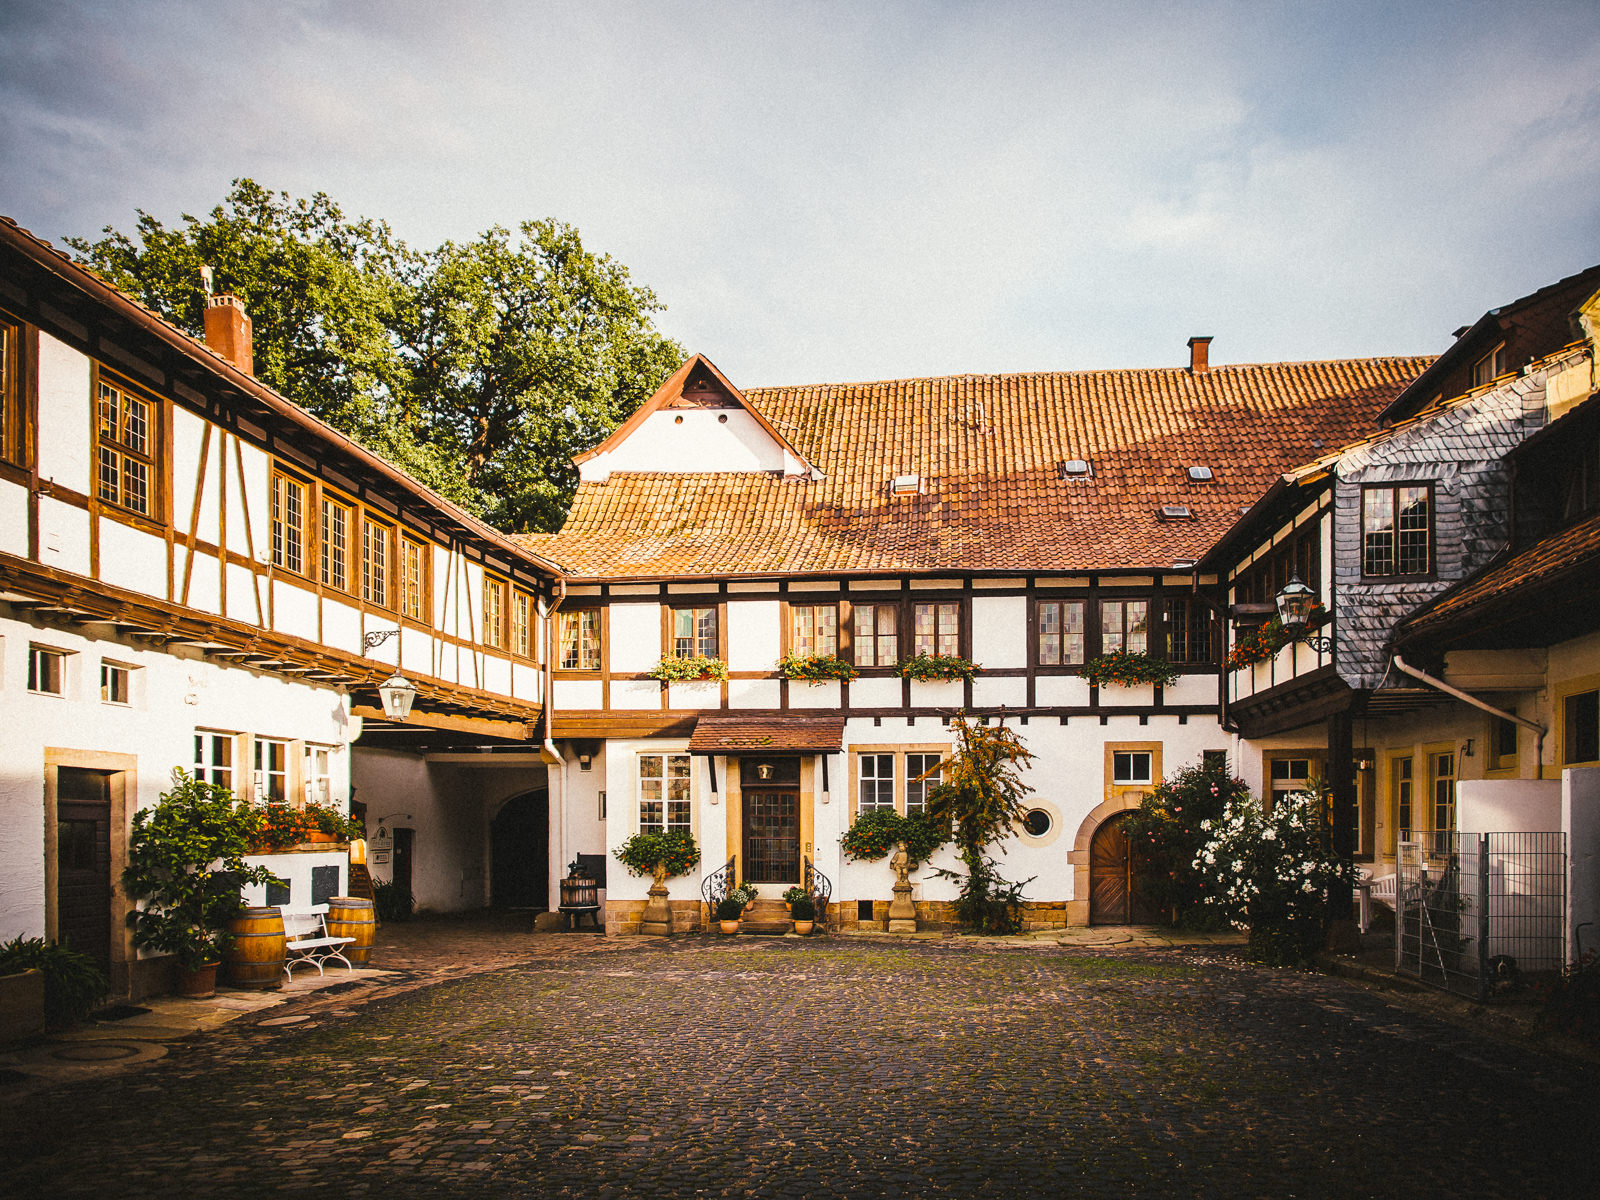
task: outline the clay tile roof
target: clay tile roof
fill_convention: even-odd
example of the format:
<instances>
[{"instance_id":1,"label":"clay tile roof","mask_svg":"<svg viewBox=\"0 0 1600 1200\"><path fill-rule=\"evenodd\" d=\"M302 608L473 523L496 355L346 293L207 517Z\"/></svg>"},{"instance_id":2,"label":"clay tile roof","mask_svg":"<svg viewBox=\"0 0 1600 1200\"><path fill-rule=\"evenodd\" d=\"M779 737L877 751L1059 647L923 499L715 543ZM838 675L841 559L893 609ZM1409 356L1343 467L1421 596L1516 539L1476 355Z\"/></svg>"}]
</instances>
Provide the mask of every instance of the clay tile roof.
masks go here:
<instances>
[{"instance_id":1,"label":"clay tile roof","mask_svg":"<svg viewBox=\"0 0 1600 1200\"><path fill-rule=\"evenodd\" d=\"M1427 358L1375 359L1215 367L1204 373L1167 369L972 376L745 390L741 395L823 475L816 480L761 473L614 472L606 481L581 483L568 521L559 534L529 536L526 545L564 565L576 578L648 578L809 573L986 572L1170 569L1177 560L1199 558L1285 470L1370 432L1375 416L1429 363ZM1092 461L1091 478L1062 478L1059 464L1075 457ZM905 473L921 476L920 493L894 496L889 483ZM1163 523L1156 514L1166 504L1187 504L1195 520ZM1186 469L1197 462L1214 466L1214 482L1191 483Z\"/></svg>"},{"instance_id":2,"label":"clay tile roof","mask_svg":"<svg viewBox=\"0 0 1600 1200\"><path fill-rule=\"evenodd\" d=\"M700 717L691 736L689 750L691 754L722 755L749 750L765 753L815 753L841 750L846 718L839 716L800 717L785 713L782 717Z\"/></svg>"}]
</instances>

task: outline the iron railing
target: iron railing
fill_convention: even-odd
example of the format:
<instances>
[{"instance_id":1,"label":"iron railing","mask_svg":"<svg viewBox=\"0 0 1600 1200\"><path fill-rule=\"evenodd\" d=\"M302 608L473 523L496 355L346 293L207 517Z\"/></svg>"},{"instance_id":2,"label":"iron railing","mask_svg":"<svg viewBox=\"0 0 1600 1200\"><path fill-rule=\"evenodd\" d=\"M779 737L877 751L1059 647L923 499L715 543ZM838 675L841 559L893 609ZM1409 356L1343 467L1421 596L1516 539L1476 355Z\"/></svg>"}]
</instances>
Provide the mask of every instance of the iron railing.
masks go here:
<instances>
[{"instance_id":1,"label":"iron railing","mask_svg":"<svg viewBox=\"0 0 1600 1200\"><path fill-rule=\"evenodd\" d=\"M1484 1000L1500 986L1514 986L1534 975L1558 972L1565 963L1566 844L1563 833L1475 833L1433 832L1423 840L1401 841L1397 848L1396 935L1396 970L1430 984Z\"/></svg>"},{"instance_id":2,"label":"iron railing","mask_svg":"<svg viewBox=\"0 0 1600 1200\"><path fill-rule=\"evenodd\" d=\"M732 856L721 868L705 877L702 882L702 897L710 910L710 919L715 920L717 904L726 897L729 891L735 884L735 872L736 856Z\"/></svg>"},{"instance_id":3,"label":"iron railing","mask_svg":"<svg viewBox=\"0 0 1600 1200\"><path fill-rule=\"evenodd\" d=\"M812 897L816 910L818 923L824 931L827 927L828 905L831 895L832 884L828 877L817 869L808 856L803 858L804 868L804 888Z\"/></svg>"}]
</instances>

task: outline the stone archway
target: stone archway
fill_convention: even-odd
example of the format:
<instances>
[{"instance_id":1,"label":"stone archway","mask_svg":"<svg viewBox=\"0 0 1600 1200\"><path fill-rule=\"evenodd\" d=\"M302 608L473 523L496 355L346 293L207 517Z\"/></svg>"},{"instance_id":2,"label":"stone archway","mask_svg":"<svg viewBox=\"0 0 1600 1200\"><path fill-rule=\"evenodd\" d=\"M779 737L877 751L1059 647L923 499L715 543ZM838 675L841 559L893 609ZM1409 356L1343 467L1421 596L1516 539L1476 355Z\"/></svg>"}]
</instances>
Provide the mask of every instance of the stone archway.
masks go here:
<instances>
[{"instance_id":1,"label":"stone archway","mask_svg":"<svg viewBox=\"0 0 1600 1200\"><path fill-rule=\"evenodd\" d=\"M1097 922L1091 914L1093 845L1097 833L1111 821L1125 819L1125 815L1138 807L1138 794L1131 792L1102 801L1085 815L1077 830L1072 850L1068 854L1068 861L1072 869L1074 899L1067 904L1067 925L1086 926L1095 923L1129 923L1125 922ZM1159 913L1151 921L1156 922L1162 919Z\"/></svg>"},{"instance_id":2,"label":"stone archway","mask_svg":"<svg viewBox=\"0 0 1600 1200\"><path fill-rule=\"evenodd\" d=\"M1160 923L1162 916L1160 910L1149 894L1142 857L1136 844L1126 834L1126 824L1132 809L1112 815L1100 824L1091 837L1089 857L1089 925L1139 925Z\"/></svg>"}]
</instances>

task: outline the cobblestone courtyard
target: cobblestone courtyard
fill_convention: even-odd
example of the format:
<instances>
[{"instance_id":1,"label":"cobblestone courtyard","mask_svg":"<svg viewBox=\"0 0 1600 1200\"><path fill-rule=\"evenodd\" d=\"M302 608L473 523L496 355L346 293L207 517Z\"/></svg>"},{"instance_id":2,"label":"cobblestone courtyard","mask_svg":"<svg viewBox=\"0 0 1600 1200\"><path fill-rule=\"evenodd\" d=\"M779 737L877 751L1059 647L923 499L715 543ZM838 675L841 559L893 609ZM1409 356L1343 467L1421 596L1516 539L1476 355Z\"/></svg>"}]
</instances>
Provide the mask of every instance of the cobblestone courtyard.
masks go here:
<instances>
[{"instance_id":1,"label":"cobblestone courtyard","mask_svg":"<svg viewBox=\"0 0 1600 1200\"><path fill-rule=\"evenodd\" d=\"M667 942L544 937L548 950L478 974L441 973L309 999L174 1045L165 1059L121 1074L0 1099L1 1195L206 1196L315 1191L330 1195L787 1196L1202 1195L1206 1196L1593 1195L1600 1082L1592 1068L1480 1038L1337 979L1248 968L1224 948L1090 953L1047 945L993 948L961 940L686 938Z\"/></svg>"}]
</instances>

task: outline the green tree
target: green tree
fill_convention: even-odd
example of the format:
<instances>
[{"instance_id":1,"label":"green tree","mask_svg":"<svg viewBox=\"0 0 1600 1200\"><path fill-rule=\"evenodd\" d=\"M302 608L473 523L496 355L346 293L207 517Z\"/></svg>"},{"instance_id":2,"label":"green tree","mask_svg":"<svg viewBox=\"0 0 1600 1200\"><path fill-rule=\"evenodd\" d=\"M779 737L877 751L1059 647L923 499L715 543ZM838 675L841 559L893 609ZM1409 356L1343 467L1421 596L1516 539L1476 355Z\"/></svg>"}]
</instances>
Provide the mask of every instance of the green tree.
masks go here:
<instances>
[{"instance_id":1,"label":"green tree","mask_svg":"<svg viewBox=\"0 0 1600 1200\"><path fill-rule=\"evenodd\" d=\"M640 405L683 358L681 349L655 331L651 316L661 308L651 290L631 284L626 268L609 257L586 251L575 228L552 220L523 222L516 234L496 226L468 244L448 242L435 251L409 260L407 298L397 326L409 374L404 406L414 438L456 465L466 488L484 498L487 518L504 528L553 530L560 526L578 482L572 456L598 443Z\"/></svg>"},{"instance_id":2,"label":"green tree","mask_svg":"<svg viewBox=\"0 0 1600 1200\"><path fill-rule=\"evenodd\" d=\"M584 249L576 229L551 220L524 223L515 235L497 226L475 240L420 253L405 246L382 221L349 217L323 192L301 200L241 178L218 207L169 227L141 209L132 236L107 227L99 239L67 238L78 259L149 308L198 337L203 331L202 265L213 266L218 288L241 296L253 320L255 374L267 384L459 504L508 530L556 529L563 520L578 480L570 458L604 438L680 363L683 351L653 328L660 306L650 290L633 284L622 264Z\"/></svg>"},{"instance_id":3,"label":"green tree","mask_svg":"<svg viewBox=\"0 0 1600 1200\"><path fill-rule=\"evenodd\" d=\"M960 881L962 890L954 908L962 922L985 933L1011 933L1021 928L1022 890L1032 879L1016 883L1004 879L985 847L1009 835L1026 814L1025 799L1033 790L1019 774L1033 756L1014 731L1002 725L973 724L960 715L952 723L957 736L957 750L943 766L943 780L928 792L927 813L931 820L950 827L967 875L938 870L939 875Z\"/></svg>"}]
</instances>

